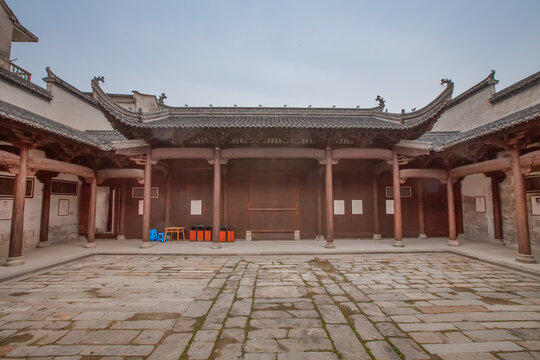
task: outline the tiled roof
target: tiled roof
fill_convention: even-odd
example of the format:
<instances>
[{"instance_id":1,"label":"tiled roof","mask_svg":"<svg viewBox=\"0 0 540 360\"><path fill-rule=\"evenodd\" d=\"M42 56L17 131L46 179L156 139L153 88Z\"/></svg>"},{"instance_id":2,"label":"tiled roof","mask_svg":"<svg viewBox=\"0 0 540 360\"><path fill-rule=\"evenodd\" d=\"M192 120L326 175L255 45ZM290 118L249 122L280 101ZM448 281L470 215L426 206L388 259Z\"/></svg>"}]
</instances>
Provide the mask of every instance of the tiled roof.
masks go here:
<instances>
[{"instance_id":1,"label":"tiled roof","mask_svg":"<svg viewBox=\"0 0 540 360\"><path fill-rule=\"evenodd\" d=\"M492 134L506 130L516 126L521 125L534 121L540 121L540 104L538 104L489 123L479 127L463 132L432 132L426 133L418 140L428 141L432 142L433 146L432 150L439 152L463 143L470 141Z\"/></svg>"},{"instance_id":2,"label":"tiled roof","mask_svg":"<svg viewBox=\"0 0 540 360\"><path fill-rule=\"evenodd\" d=\"M335 130L358 129L387 130L406 130L413 129L436 119L450 101L453 89L453 82L445 80L446 88L438 97L425 107L410 113L398 114L383 112L380 106L366 109L350 108L269 108L265 107L253 108L247 108L235 107L231 108L211 107L206 108L176 107L164 107L162 111L151 113L137 113L120 107L101 89L96 78L92 82L94 98L114 127L121 130L125 128L142 129L172 128L191 129L262 129L331 129Z\"/></svg>"},{"instance_id":3,"label":"tiled roof","mask_svg":"<svg viewBox=\"0 0 540 360\"><path fill-rule=\"evenodd\" d=\"M506 88L496 93L490 98L490 102L493 104L503 100L516 94L532 86L540 81L540 71L536 72L538 73L533 74L526 78L521 80Z\"/></svg>"},{"instance_id":4,"label":"tiled roof","mask_svg":"<svg viewBox=\"0 0 540 360\"><path fill-rule=\"evenodd\" d=\"M13 84L23 89L24 90L29 91L50 101L53 97L47 90L43 88L38 86L33 83L18 76L10 71L0 67L0 78L4 79Z\"/></svg>"},{"instance_id":5,"label":"tiled roof","mask_svg":"<svg viewBox=\"0 0 540 360\"><path fill-rule=\"evenodd\" d=\"M14 122L55 135L74 141L97 148L104 151L108 151L113 149L111 142L113 140L121 140L125 138L115 131L82 131L57 122L39 115L6 102L0 101L0 119L5 119Z\"/></svg>"}]
</instances>

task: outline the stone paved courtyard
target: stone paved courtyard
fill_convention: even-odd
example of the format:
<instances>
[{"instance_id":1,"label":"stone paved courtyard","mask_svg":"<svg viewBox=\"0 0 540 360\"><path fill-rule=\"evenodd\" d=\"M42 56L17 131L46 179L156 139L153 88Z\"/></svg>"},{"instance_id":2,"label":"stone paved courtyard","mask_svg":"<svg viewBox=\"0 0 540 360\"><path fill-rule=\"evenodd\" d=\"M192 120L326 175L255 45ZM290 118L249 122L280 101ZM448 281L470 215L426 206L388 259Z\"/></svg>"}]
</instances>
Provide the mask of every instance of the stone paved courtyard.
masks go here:
<instances>
[{"instance_id":1,"label":"stone paved courtyard","mask_svg":"<svg viewBox=\"0 0 540 360\"><path fill-rule=\"evenodd\" d=\"M337 256L212 257L96 255L19 280L0 283L0 356L7 359L206 359L315 359L472 359L479 360L502 359L540 359L540 285L539 278L452 254L374 254Z\"/></svg>"}]
</instances>

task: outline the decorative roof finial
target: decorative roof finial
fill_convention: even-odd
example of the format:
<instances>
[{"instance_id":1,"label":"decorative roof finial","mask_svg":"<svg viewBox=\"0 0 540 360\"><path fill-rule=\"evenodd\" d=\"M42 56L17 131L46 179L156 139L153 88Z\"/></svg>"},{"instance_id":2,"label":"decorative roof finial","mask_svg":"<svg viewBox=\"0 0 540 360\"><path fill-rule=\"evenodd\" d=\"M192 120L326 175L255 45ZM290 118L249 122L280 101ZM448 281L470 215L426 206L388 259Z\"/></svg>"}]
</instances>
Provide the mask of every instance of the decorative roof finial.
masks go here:
<instances>
[{"instance_id":1,"label":"decorative roof finial","mask_svg":"<svg viewBox=\"0 0 540 360\"><path fill-rule=\"evenodd\" d=\"M102 82L104 82L104 76L95 76L93 79L93 81L97 83Z\"/></svg>"},{"instance_id":2,"label":"decorative roof finial","mask_svg":"<svg viewBox=\"0 0 540 360\"><path fill-rule=\"evenodd\" d=\"M384 98L383 98L379 95L378 94L375 100L379 103L379 108L382 110L385 106L385 102Z\"/></svg>"},{"instance_id":3,"label":"decorative roof finial","mask_svg":"<svg viewBox=\"0 0 540 360\"><path fill-rule=\"evenodd\" d=\"M446 84L448 88L449 87L452 86L454 83L453 84L452 80L448 79L441 79L441 85Z\"/></svg>"},{"instance_id":4,"label":"decorative roof finial","mask_svg":"<svg viewBox=\"0 0 540 360\"><path fill-rule=\"evenodd\" d=\"M158 104L162 105L164 104L164 100L167 99L167 95L166 97L165 93L161 93L161 94L158 99Z\"/></svg>"}]
</instances>

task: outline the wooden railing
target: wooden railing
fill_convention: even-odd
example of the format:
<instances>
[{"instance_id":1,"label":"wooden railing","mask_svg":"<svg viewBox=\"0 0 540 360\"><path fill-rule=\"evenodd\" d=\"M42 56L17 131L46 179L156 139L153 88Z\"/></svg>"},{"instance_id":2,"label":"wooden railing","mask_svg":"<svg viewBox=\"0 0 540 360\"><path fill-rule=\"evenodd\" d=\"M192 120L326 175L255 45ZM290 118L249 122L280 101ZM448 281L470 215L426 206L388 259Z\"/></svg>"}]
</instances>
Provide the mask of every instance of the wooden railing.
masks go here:
<instances>
[{"instance_id":1,"label":"wooden railing","mask_svg":"<svg viewBox=\"0 0 540 360\"><path fill-rule=\"evenodd\" d=\"M11 62L10 63L10 71L16 75L28 81L31 81L31 73L16 65Z\"/></svg>"}]
</instances>

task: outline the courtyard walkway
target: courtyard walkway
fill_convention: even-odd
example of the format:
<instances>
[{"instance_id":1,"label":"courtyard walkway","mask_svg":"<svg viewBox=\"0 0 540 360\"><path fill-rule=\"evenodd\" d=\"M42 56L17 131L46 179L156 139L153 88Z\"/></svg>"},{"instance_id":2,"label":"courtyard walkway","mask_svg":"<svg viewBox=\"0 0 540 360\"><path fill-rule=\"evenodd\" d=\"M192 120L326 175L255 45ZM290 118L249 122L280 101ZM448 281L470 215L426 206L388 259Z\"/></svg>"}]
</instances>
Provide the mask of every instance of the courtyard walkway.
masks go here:
<instances>
[{"instance_id":1,"label":"courtyard walkway","mask_svg":"<svg viewBox=\"0 0 540 360\"><path fill-rule=\"evenodd\" d=\"M386 254L254 256L94 255L18 279L0 283L0 355L7 359L153 359L194 359L291 360L362 359L516 360L540 358L540 283L535 276L451 253L390 253Z\"/></svg>"}]
</instances>

